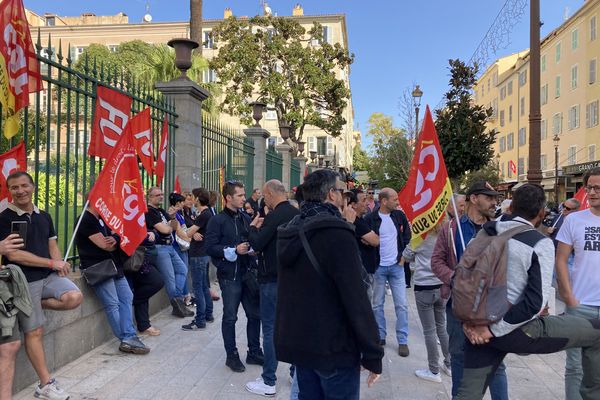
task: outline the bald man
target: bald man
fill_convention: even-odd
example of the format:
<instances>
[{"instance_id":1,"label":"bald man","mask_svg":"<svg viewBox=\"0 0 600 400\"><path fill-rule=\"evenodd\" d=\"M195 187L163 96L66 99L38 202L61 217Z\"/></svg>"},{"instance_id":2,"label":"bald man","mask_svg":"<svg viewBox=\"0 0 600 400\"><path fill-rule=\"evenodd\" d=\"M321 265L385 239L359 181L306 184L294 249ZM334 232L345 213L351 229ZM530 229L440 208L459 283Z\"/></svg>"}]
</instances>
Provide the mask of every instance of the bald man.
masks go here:
<instances>
[{"instance_id":1,"label":"bald man","mask_svg":"<svg viewBox=\"0 0 600 400\"><path fill-rule=\"evenodd\" d=\"M277 228L286 223L299 214L299 210L288 202L285 186L279 181L274 179L265 183L262 190L264 201L270 211L264 219L259 215L250 223L249 238L249 243L256 252L263 253L259 258L258 279L260 286L260 313L263 332L263 340L264 360L262 376L256 380L247 383L246 387L249 392L266 396L272 396L276 394L276 376L277 362L273 340L275 319L275 310L277 299L277 271L278 263L276 250L277 246Z\"/></svg>"},{"instance_id":2,"label":"bald man","mask_svg":"<svg viewBox=\"0 0 600 400\"><path fill-rule=\"evenodd\" d=\"M409 354L408 342L408 309L406 293L406 278L403 266L400 263L401 256L411 237L410 227L405 214L398 209L398 195L396 191L390 188L383 188L379 194L379 207L369 214L366 219L373 232L379 236L380 241L376 259L378 263L375 267L373 294L373 309L379 329L381 345L385 346L386 334L386 323L384 313L385 291L386 282L390 286L395 307L397 321L396 326L396 338L398 342L398 354L406 358Z\"/></svg>"}]
</instances>

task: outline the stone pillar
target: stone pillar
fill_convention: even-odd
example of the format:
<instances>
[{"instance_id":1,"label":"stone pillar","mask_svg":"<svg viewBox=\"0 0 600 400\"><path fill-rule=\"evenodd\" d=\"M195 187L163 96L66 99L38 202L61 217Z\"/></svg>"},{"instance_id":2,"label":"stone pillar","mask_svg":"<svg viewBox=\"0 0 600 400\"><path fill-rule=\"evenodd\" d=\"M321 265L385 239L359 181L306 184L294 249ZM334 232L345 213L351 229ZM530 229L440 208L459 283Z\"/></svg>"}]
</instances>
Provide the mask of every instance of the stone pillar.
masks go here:
<instances>
[{"instance_id":1,"label":"stone pillar","mask_svg":"<svg viewBox=\"0 0 600 400\"><path fill-rule=\"evenodd\" d=\"M202 138L202 117L201 106L203 101L211 94L191 80L176 79L168 82L159 82L154 87L173 101L177 115L176 123L178 127L175 133L174 149L175 153L175 174L179 179L183 192L202 186L202 161L203 157Z\"/></svg>"},{"instance_id":2,"label":"stone pillar","mask_svg":"<svg viewBox=\"0 0 600 400\"><path fill-rule=\"evenodd\" d=\"M300 183L302 183L305 175L305 173L307 166L306 162L307 160L304 156L300 156L298 157L294 157L294 159L298 164L300 168Z\"/></svg>"},{"instance_id":3,"label":"stone pillar","mask_svg":"<svg viewBox=\"0 0 600 400\"><path fill-rule=\"evenodd\" d=\"M258 188L262 190L262 187L265 182L266 172L266 162L267 140L270 136L270 134L266 129L259 127L252 127L244 130L244 134L248 137L252 139L254 148L254 167L253 188L246 188L246 192L250 193L254 188Z\"/></svg>"},{"instance_id":4,"label":"stone pillar","mask_svg":"<svg viewBox=\"0 0 600 400\"><path fill-rule=\"evenodd\" d=\"M291 158L291 154L292 146L284 142L274 147L281 154L283 162L282 173L282 183L287 191L291 190L290 189L290 176Z\"/></svg>"}]
</instances>

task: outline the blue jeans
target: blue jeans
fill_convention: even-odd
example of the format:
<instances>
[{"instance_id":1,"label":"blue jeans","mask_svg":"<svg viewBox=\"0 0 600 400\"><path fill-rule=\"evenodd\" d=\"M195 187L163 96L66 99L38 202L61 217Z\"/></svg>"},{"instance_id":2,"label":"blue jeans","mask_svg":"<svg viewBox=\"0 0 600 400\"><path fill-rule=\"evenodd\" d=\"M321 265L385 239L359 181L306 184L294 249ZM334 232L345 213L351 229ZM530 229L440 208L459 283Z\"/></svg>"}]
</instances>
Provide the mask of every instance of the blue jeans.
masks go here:
<instances>
[{"instance_id":1,"label":"blue jeans","mask_svg":"<svg viewBox=\"0 0 600 400\"><path fill-rule=\"evenodd\" d=\"M207 279L209 256L203 256L201 257L190 257L190 267L194 294L196 301L196 311L195 320L196 326L206 322L206 318L213 318L213 303L208 284Z\"/></svg>"},{"instance_id":2,"label":"blue jeans","mask_svg":"<svg viewBox=\"0 0 600 400\"><path fill-rule=\"evenodd\" d=\"M186 283L187 275L187 267L177 253L172 245L156 245L157 255L154 264L160 272L163 278L167 294L170 300L171 299L182 297L186 294L184 291L184 287Z\"/></svg>"},{"instance_id":3,"label":"blue jeans","mask_svg":"<svg viewBox=\"0 0 600 400\"><path fill-rule=\"evenodd\" d=\"M97 296L103 305L109 324L115 336L121 341L136 336L136 332L133 323L132 310L133 294L126 279L126 277L109 279L94 286L93 288Z\"/></svg>"},{"instance_id":4,"label":"blue jeans","mask_svg":"<svg viewBox=\"0 0 600 400\"><path fill-rule=\"evenodd\" d=\"M185 265L188 269L188 271L190 266L189 261L189 252L187 251L181 251L178 245L177 247L173 246L176 252L179 256ZM183 294L187 296L190 292L188 286L188 282L186 278L186 280L183 289Z\"/></svg>"},{"instance_id":5,"label":"blue jeans","mask_svg":"<svg viewBox=\"0 0 600 400\"><path fill-rule=\"evenodd\" d=\"M380 339L384 340L386 337L386 322L384 312L384 306L386 293L385 292L386 281L389 283L392 293L396 316L396 337L399 344L407 345L408 333L408 306L406 294L406 285L404 268L398 264L388 266L379 266L373 275L374 279L373 288L373 310L375 318L379 328Z\"/></svg>"},{"instance_id":6,"label":"blue jeans","mask_svg":"<svg viewBox=\"0 0 600 400\"><path fill-rule=\"evenodd\" d=\"M297 370L294 370L291 387L290 390L290 400L299 400L299 396L298 375L296 371Z\"/></svg>"},{"instance_id":7,"label":"blue jeans","mask_svg":"<svg viewBox=\"0 0 600 400\"><path fill-rule=\"evenodd\" d=\"M243 284L240 279L234 280L229 280L221 279L219 282L222 294L223 305L222 328L222 333L225 349L228 356L237 353L235 325L237 321L237 317L239 306L242 303L247 319L247 325L246 329L249 352L254 353L260 352L260 325L259 300L252 297L247 289Z\"/></svg>"},{"instance_id":8,"label":"blue jeans","mask_svg":"<svg viewBox=\"0 0 600 400\"><path fill-rule=\"evenodd\" d=\"M461 321L455 318L452 311L452 303L451 299L447 302L446 311L447 329L449 337L449 350L451 357L452 387L452 394L453 398L457 396L459 391L461 381L463 377L464 367L464 347L466 338L463 331ZM497 370L494 377L489 386L490 393L492 400L509 400L508 393L506 370L504 362L501 362Z\"/></svg>"},{"instance_id":9,"label":"blue jeans","mask_svg":"<svg viewBox=\"0 0 600 400\"><path fill-rule=\"evenodd\" d=\"M263 333L263 340L264 360L262 377L265 384L271 386L276 385L276 372L278 363L276 357L274 343L274 330L276 309L277 297L277 282L260 284L260 315Z\"/></svg>"},{"instance_id":10,"label":"blue jeans","mask_svg":"<svg viewBox=\"0 0 600 400\"><path fill-rule=\"evenodd\" d=\"M583 376L582 361L582 353L581 348L572 348L566 350L565 386L565 400L581 400L580 388ZM581 305L581 304L574 307L566 307L566 314L577 316L589 319L596 319L600 318L600 306Z\"/></svg>"},{"instance_id":11,"label":"blue jeans","mask_svg":"<svg viewBox=\"0 0 600 400\"><path fill-rule=\"evenodd\" d=\"M358 400L360 393L360 367L345 368L335 369L331 371L317 370L296 366L296 371L300 393L299 394L299 400L332 400L336 399L351 400Z\"/></svg>"}]
</instances>

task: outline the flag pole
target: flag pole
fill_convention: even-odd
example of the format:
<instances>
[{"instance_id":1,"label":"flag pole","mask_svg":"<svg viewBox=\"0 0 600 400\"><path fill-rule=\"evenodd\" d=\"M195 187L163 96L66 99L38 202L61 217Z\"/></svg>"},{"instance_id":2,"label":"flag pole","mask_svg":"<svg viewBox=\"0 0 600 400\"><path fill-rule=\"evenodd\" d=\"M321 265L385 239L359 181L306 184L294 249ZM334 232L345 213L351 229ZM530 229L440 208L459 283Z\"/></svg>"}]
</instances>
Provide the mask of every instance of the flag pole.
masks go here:
<instances>
[{"instance_id":1,"label":"flag pole","mask_svg":"<svg viewBox=\"0 0 600 400\"><path fill-rule=\"evenodd\" d=\"M455 200L455 197L453 193L451 196L451 200L453 207L453 208L457 222L457 229L458 229L462 247L463 253L465 249L466 248L463 234L460 222L460 216L459 216Z\"/></svg>"},{"instance_id":2,"label":"flag pole","mask_svg":"<svg viewBox=\"0 0 600 400\"><path fill-rule=\"evenodd\" d=\"M71 239L63 260L65 262L67 262L68 257L74 242L75 237L80 226L82 219L83 213L85 213L89 204L89 198L85 203L84 205L82 214L77 223L75 228Z\"/></svg>"}]
</instances>

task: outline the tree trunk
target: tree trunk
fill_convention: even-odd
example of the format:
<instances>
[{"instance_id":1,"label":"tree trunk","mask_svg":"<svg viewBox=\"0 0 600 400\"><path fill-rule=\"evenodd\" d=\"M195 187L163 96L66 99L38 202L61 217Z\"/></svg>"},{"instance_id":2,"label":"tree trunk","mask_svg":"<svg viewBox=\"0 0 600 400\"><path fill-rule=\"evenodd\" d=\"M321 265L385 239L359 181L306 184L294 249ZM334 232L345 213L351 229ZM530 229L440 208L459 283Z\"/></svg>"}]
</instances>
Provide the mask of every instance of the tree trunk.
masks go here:
<instances>
[{"instance_id":1,"label":"tree trunk","mask_svg":"<svg viewBox=\"0 0 600 400\"><path fill-rule=\"evenodd\" d=\"M190 0L190 38L195 41L198 42L200 46L196 49L195 48L195 53L201 56L202 54L203 41L202 28L202 0Z\"/></svg>"}]
</instances>

